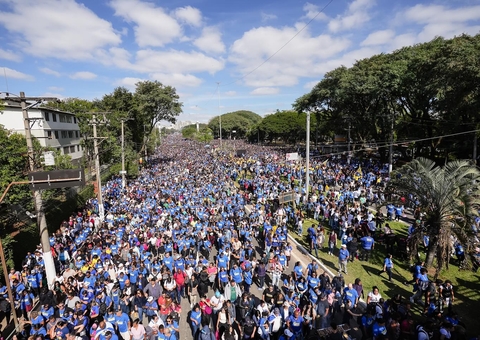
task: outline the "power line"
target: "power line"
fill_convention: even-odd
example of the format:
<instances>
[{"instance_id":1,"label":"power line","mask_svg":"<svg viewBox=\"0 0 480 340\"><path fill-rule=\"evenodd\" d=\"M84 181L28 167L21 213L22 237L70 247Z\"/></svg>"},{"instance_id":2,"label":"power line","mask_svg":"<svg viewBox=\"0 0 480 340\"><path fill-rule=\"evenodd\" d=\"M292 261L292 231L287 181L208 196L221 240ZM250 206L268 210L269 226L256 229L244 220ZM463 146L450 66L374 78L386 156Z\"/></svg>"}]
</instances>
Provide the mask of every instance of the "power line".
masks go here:
<instances>
[{"instance_id":1,"label":"power line","mask_svg":"<svg viewBox=\"0 0 480 340\"><path fill-rule=\"evenodd\" d=\"M334 0L330 0L324 7L299 30L283 45L256 67L244 75L231 82L227 83L221 86L228 86L237 82L245 78L253 73L265 64L270 60L277 54L282 50L301 33L322 13L327 9Z\"/></svg>"},{"instance_id":2,"label":"power line","mask_svg":"<svg viewBox=\"0 0 480 340\"><path fill-rule=\"evenodd\" d=\"M446 138L461 135L475 133L480 132L480 129L475 129L477 130L472 130L463 132L448 134L432 137L418 139L410 140L399 140L395 141L392 143L386 143L379 145L374 146L377 148L384 147L388 147L391 145L395 146L395 145L407 143L413 143L425 141L432 140L440 138ZM371 147L365 147L367 148L363 148L355 150L354 151L354 152L363 151L369 151L373 148ZM343 152L337 152L335 153L329 153L330 156L337 155L341 155L345 153Z\"/></svg>"}]
</instances>

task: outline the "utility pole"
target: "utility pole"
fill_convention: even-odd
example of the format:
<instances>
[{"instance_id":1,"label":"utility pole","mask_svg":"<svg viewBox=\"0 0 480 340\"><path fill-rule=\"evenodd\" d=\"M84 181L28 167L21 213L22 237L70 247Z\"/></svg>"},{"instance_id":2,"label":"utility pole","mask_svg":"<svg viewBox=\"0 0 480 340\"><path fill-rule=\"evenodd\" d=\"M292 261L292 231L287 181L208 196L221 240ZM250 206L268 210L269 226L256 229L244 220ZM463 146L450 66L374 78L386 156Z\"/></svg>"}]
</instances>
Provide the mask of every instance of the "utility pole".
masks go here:
<instances>
[{"instance_id":1,"label":"utility pole","mask_svg":"<svg viewBox=\"0 0 480 340\"><path fill-rule=\"evenodd\" d=\"M306 182L306 196L305 200L306 204L308 204L309 194L309 190L310 180L309 176L310 160L310 155L309 157L310 151L310 112L307 112L306 129Z\"/></svg>"},{"instance_id":2,"label":"utility pole","mask_svg":"<svg viewBox=\"0 0 480 340\"><path fill-rule=\"evenodd\" d=\"M92 113L92 118L89 123L89 125L93 126L93 139L94 145L95 165L97 186L98 188L97 192L98 208L100 223L103 223L105 216L104 206L103 201L101 181L100 164L98 145L98 139L106 139L103 137L97 137L97 125L102 125L108 123L104 115L103 120L97 120L97 115L102 113L96 112L98 113Z\"/></svg>"},{"instance_id":3,"label":"utility pole","mask_svg":"<svg viewBox=\"0 0 480 340\"><path fill-rule=\"evenodd\" d=\"M43 202L41 192L40 190L33 190L37 220L42 248L42 255L45 265L45 270L47 281L49 288L53 287L53 285L56 275L55 265L51 251L47 224L43 206ZM28 113L29 109L45 101L56 101L58 98L26 97L24 92L20 92L20 102L23 116L29 164L30 171L35 173L36 169L34 158L33 142L31 132L30 120L37 120L36 118L30 119ZM36 102L27 106L27 101L34 101ZM6 278L8 281L8 273L5 273Z\"/></svg>"},{"instance_id":4,"label":"utility pole","mask_svg":"<svg viewBox=\"0 0 480 340\"><path fill-rule=\"evenodd\" d=\"M124 124L126 121L133 120L133 118L122 118L121 121L121 138L122 158L122 169L121 173L122 177L122 190L125 189L126 183L125 176L127 172L126 173L125 166L125 156L124 137Z\"/></svg>"},{"instance_id":5,"label":"utility pole","mask_svg":"<svg viewBox=\"0 0 480 340\"><path fill-rule=\"evenodd\" d=\"M146 126L144 123L144 150L145 160L145 164L147 161L147 141L146 130Z\"/></svg>"},{"instance_id":6,"label":"utility pole","mask_svg":"<svg viewBox=\"0 0 480 340\"><path fill-rule=\"evenodd\" d=\"M477 131L474 132L473 149L473 164L476 165L477 163Z\"/></svg>"},{"instance_id":7,"label":"utility pole","mask_svg":"<svg viewBox=\"0 0 480 340\"><path fill-rule=\"evenodd\" d=\"M351 129L351 117L349 116L345 117L347 118L348 125L347 130L347 144L348 152L347 159L347 163L350 164L351 152L351 133L350 135Z\"/></svg>"}]
</instances>

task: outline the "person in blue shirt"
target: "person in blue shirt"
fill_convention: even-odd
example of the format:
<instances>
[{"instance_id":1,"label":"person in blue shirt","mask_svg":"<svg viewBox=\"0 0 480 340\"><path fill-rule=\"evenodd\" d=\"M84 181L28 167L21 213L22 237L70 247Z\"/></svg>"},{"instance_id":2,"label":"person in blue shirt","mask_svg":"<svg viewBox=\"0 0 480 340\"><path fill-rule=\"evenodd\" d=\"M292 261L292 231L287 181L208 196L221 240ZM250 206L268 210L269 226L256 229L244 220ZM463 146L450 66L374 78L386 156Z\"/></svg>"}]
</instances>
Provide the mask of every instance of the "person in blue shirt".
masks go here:
<instances>
[{"instance_id":1,"label":"person in blue shirt","mask_svg":"<svg viewBox=\"0 0 480 340\"><path fill-rule=\"evenodd\" d=\"M360 239L362 247L362 253L361 255L362 259L368 262L370 256L372 251L374 248L374 239L369 235L371 234L367 234L367 235L363 237Z\"/></svg>"},{"instance_id":2,"label":"person in blue shirt","mask_svg":"<svg viewBox=\"0 0 480 340\"><path fill-rule=\"evenodd\" d=\"M129 331L131 326L130 321L130 319L128 315L121 310L123 309L117 309L116 311L115 320L115 324L117 328L118 332L119 332L123 339L128 339L130 338Z\"/></svg>"},{"instance_id":3,"label":"person in blue shirt","mask_svg":"<svg viewBox=\"0 0 480 340\"><path fill-rule=\"evenodd\" d=\"M27 276L27 281L29 286L35 297L38 297L40 292L40 282L39 282L37 274L35 270L31 270L30 274L28 275Z\"/></svg>"},{"instance_id":4,"label":"person in blue shirt","mask_svg":"<svg viewBox=\"0 0 480 340\"><path fill-rule=\"evenodd\" d=\"M387 329L385 325L385 320L382 318L378 319L377 319L375 323L373 325L372 330L373 336L373 340L382 339L387 335Z\"/></svg>"},{"instance_id":5,"label":"person in blue shirt","mask_svg":"<svg viewBox=\"0 0 480 340\"><path fill-rule=\"evenodd\" d=\"M196 335L198 330L201 326L202 313L199 304L196 304L190 314L190 323L192 331L192 335L195 339L195 335Z\"/></svg>"},{"instance_id":6,"label":"person in blue shirt","mask_svg":"<svg viewBox=\"0 0 480 340\"><path fill-rule=\"evenodd\" d=\"M241 285L241 284L243 280L243 274L242 270L238 265L236 262L233 267L230 271L230 278L234 280L237 284Z\"/></svg>"},{"instance_id":7,"label":"person in blue shirt","mask_svg":"<svg viewBox=\"0 0 480 340\"><path fill-rule=\"evenodd\" d=\"M394 265L393 264L392 255L388 253L384 260L384 263L383 270L382 270L377 274L380 275L384 272L387 272L390 283L392 280L392 270Z\"/></svg>"},{"instance_id":8,"label":"person in blue shirt","mask_svg":"<svg viewBox=\"0 0 480 340\"><path fill-rule=\"evenodd\" d=\"M304 319L303 318L300 314L300 310L301 309L297 308L294 311L293 315L291 315L286 321L287 326L290 331L292 332L295 337L295 339L301 339L303 335L302 336L302 331L304 323Z\"/></svg>"},{"instance_id":9,"label":"person in blue shirt","mask_svg":"<svg viewBox=\"0 0 480 340\"><path fill-rule=\"evenodd\" d=\"M404 216L403 215L404 207L399 205L398 204L395 208L395 219L396 221L400 221L400 217Z\"/></svg>"},{"instance_id":10,"label":"person in blue shirt","mask_svg":"<svg viewBox=\"0 0 480 340\"><path fill-rule=\"evenodd\" d=\"M393 219L393 215L395 211L395 206L391 203L387 205L387 217L389 221L392 221Z\"/></svg>"},{"instance_id":11,"label":"person in blue shirt","mask_svg":"<svg viewBox=\"0 0 480 340\"><path fill-rule=\"evenodd\" d=\"M347 274L347 265L350 254L346 247L346 244L342 244L339 253L338 261L339 271L340 272L344 271L345 274Z\"/></svg>"},{"instance_id":12,"label":"person in blue shirt","mask_svg":"<svg viewBox=\"0 0 480 340\"><path fill-rule=\"evenodd\" d=\"M344 295L344 301L349 300L351 303L351 309L356 308L359 297L357 291L353 288L353 284L350 283L344 290L343 297Z\"/></svg>"}]
</instances>

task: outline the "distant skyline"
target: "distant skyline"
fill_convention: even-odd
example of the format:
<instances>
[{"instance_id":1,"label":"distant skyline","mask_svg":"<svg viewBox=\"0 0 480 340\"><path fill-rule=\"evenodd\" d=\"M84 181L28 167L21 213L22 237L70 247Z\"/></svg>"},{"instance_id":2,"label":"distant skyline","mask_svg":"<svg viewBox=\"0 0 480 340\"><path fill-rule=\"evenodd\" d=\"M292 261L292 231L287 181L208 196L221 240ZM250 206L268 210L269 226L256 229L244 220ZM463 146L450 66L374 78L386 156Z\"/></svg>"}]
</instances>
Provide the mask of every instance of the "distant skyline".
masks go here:
<instances>
[{"instance_id":1,"label":"distant skyline","mask_svg":"<svg viewBox=\"0 0 480 340\"><path fill-rule=\"evenodd\" d=\"M280 110L290 109L295 99L308 92L329 71L341 65L350 66L357 60L429 40L439 36L450 38L464 33L474 35L480 33L480 4L474 0L389 1L381 0L325 1L267 0L262 1L180 0L151 1L135 0L84 0L0 0L0 90L17 94L23 90L27 96L77 97L91 100L112 92L116 86L123 86L134 92L135 82L142 80L156 80L175 87L184 105L179 121L206 122L217 114L241 110L250 110L262 116Z\"/></svg>"}]
</instances>

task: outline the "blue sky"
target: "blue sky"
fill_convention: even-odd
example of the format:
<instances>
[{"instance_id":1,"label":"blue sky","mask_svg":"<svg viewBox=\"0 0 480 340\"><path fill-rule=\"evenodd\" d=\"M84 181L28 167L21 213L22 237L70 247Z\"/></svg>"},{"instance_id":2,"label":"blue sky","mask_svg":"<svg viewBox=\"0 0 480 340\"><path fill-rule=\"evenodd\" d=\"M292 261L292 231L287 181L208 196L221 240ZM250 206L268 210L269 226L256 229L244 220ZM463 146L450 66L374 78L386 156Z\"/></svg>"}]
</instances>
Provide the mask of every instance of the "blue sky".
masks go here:
<instances>
[{"instance_id":1,"label":"blue sky","mask_svg":"<svg viewBox=\"0 0 480 340\"><path fill-rule=\"evenodd\" d=\"M118 86L124 86L133 91L136 82L145 79L158 80L167 85L175 86L184 104L181 120L206 122L217 114L239 110L251 110L263 116L277 110L289 109L296 98L308 92L329 71L341 65L350 66L357 60L382 52L389 52L401 47L431 40L436 36L451 37L465 33L474 35L480 32L480 3L475 0L426 1L356 0L351 1L339 0L308 1L292 0L156 0L85 0L0 0L0 91L25 92L27 96L40 95L60 97L100 98Z\"/></svg>"}]
</instances>

